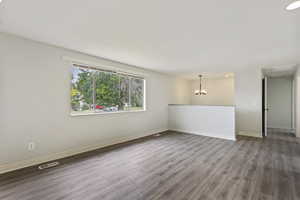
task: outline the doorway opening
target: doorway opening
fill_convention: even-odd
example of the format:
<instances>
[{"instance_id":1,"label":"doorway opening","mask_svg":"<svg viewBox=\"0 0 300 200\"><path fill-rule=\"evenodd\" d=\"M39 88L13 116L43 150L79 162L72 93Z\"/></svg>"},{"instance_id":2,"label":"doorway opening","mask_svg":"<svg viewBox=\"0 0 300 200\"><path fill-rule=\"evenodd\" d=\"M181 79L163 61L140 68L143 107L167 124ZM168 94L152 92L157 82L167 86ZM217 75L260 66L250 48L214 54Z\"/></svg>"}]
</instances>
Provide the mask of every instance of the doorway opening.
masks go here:
<instances>
[{"instance_id":1,"label":"doorway opening","mask_svg":"<svg viewBox=\"0 0 300 200\"><path fill-rule=\"evenodd\" d=\"M294 67L289 70L285 70L279 69L275 70L274 68L270 69L266 69L263 71L262 88L262 136L266 137L273 132L285 134L290 134L295 135L295 79L294 81L295 73L295 69Z\"/></svg>"}]
</instances>

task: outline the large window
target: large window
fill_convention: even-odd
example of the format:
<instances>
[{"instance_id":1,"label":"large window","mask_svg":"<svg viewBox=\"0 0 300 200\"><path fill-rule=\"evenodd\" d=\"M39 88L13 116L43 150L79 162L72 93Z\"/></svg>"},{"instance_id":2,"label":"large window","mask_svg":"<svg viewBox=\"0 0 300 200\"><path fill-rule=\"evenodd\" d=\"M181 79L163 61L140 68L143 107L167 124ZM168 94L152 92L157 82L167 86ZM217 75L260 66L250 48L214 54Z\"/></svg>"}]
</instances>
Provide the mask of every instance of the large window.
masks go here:
<instances>
[{"instance_id":1,"label":"large window","mask_svg":"<svg viewBox=\"0 0 300 200\"><path fill-rule=\"evenodd\" d=\"M145 82L144 78L132 75L115 72L77 65L73 65L72 70L71 106L72 110L72 114L78 114L101 113L109 112L128 111L135 111L144 110L144 99L145 97L144 92Z\"/></svg>"}]
</instances>

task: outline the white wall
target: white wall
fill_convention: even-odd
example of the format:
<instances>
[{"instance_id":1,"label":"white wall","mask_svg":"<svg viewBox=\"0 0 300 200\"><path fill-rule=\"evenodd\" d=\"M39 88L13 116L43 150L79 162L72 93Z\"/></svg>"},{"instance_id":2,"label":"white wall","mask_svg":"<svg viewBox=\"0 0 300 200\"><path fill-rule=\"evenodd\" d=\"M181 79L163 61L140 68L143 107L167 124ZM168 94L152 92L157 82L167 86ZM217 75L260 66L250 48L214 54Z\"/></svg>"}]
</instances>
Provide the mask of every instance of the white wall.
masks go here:
<instances>
[{"instance_id":1,"label":"white wall","mask_svg":"<svg viewBox=\"0 0 300 200\"><path fill-rule=\"evenodd\" d=\"M206 82L206 79L204 85L208 91L208 95L201 97L197 97L193 95L193 88L197 87L199 83L193 81L192 84L191 103L194 104L219 105L234 105L236 114L236 134L258 137L262 136L262 91L262 74L261 67L257 66L251 66L245 67L245 66L238 70L238 69L230 71L234 74L234 79L218 80L220 81L213 80ZM225 94L223 93L225 90L230 91ZM220 70L219 72L225 72ZM211 73L217 73L216 71Z\"/></svg>"},{"instance_id":2,"label":"white wall","mask_svg":"<svg viewBox=\"0 0 300 200\"><path fill-rule=\"evenodd\" d=\"M234 79L235 78L232 77L228 78L204 78L202 82L204 86L208 93L207 95L196 96L191 92L192 99L191 100L192 104L205 105L234 105L234 95L235 91L234 84ZM199 89L199 80L195 80L193 81L192 82L192 91L194 91L194 90Z\"/></svg>"},{"instance_id":3,"label":"white wall","mask_svg":"<svg viewBox=\"0 0 300 200\"><path fill-rule=\"evenodd\" d=\"M213 106L191 105L169 105L169 126L170 130L172 130L194 134L231 140L235 140L235 108L232 106Z\"/></svg>"},{"instance_id":4,"label":"white wall","mask_svg":"<svg viewBox=\"0 0 300 200\"><path fill-rule=\"evenodd\" d=\"M42 162L72 154L120 142L166 130L168 129L168 103L189 103L189 99L182 88L189 87L186 82L161 74L131 67L127 65L118 63L47 45L0 33L0 112L0 173L6 171ZM62 59L63 55L100 64L112 66L145 74L147 83L147 91L146 95L147 107L147 112L124 113L74 117L70 117L70 63ZM36 151L27 151L28 142L36 142ZM179 94L172 94L180 85Z\"/></svg>"},{"instance_id":5,"label":"white wall","mask_svg":"<svg viewBox=\"0 0 300 200\"><path fill-rule=\"evenodd\" d=\"M238 134L252 136L261 137L262 125L262 73L261 68L257 67L250 67L240 70L235 71L235 95L236 117L236 127Z\"/></svg>"},{"instance_id":6,"label":"white wall","mask_svg":"<svg viewBox=\"0 0 300 200\"><path fill-rule=\"evenodd\" d=\"M251 66L245 67L245 66L240 69L230 71L234 73L234 78L228 79L224 79L205 82L205 88L208 88L208 93L207 97L196 97L192 95L192 104L222 105L235 105L236 132L237 134L257 137L262 137L262 93L262 74L261 67L257 66ZM198 83L194 82L192 84L192 88L196 87ZM214 94L210 98L209 94ZM226 94L223 93L227 90ZM218 72L222 72L221 70Z\"/></svg>"},{"instance_id":7,"label":"white wall","mask_svg":"<svg viewBox=\"0 0 300 200\"><path fill-rule=\"evenodd\" d=\"M269 128L292 129L292 81L293 81L291 77L270 77L268 78L267 87L267 102L268 108L267 127Z\"/></svg>"},{"instance_id":8,"label":"white wall","mask_svg":"<svg viewBox=\"0 0 300 200\"><path fill-rule=\"evenodd\" d=\"M192 90L191 81L184 79L177 78L173 78L171 81L171 99L169 103L172 104L191 104L192 100Z\"/></svg>"}]
</instances>

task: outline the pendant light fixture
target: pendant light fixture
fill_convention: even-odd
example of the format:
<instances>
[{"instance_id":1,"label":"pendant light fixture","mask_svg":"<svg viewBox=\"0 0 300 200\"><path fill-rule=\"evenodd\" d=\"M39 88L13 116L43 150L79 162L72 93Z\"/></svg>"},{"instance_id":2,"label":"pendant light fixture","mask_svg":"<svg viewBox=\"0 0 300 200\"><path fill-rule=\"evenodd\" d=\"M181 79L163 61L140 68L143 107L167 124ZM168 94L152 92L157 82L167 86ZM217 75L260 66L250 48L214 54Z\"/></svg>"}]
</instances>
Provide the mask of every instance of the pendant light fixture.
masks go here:
<instances>
[{"instance_id":1,"label":"pendant light fixture","mask_svg":"<svg viewBox=\"0 0 300 200\"><path fill-rule=\"evenodd\" d=\"M202 75L199 75L200 83L200 85L199 90L195 90L194 93L196 95L207 95L207 91L204 89L202 89Z\"/></svg>"}]
</instances>

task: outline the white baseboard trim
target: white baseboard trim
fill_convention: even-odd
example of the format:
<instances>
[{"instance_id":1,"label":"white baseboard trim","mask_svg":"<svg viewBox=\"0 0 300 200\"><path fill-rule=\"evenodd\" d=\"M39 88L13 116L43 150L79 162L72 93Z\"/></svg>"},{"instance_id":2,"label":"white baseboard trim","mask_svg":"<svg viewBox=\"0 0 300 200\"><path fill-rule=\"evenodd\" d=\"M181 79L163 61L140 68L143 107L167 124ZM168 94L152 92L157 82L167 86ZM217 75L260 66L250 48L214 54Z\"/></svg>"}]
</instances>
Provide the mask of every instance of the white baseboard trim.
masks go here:
<instances>
[{"instance_id":1,"label":"white baseboard trim","mask_svg":"<svg viewBox=\"0 0 300 200\"><path fill-rule=\"evenodd\" d=\"M184 133L196 135L199 135L209 137L221 139L236 141L236 139L234 136L233 138L220 136L215 136L208 134L196 132L183 130L177 129L170 129L170 131L174 131Z\"/></svg>"},{"instance_id":2,"label":"white baseboard trim","mask_svg":"<svg viewBox=\"0 0 300 200\"><path fill-rule=\"evenodd\" d=\"M252 137L262 138L262 136L260 132L252 131L240 131L239 130L238 135Z\"/></svg>"},{"instance_id":3,"label":"white baseboard trim","mask_svg":"<svg viewBox=\"0 0 300 200\"><path fill-rule=\"evenodd\" d=\"M167 129L160 129L158 130L154 130L143 134L131 136L129 136L125 138L119 138L112 142L108 144L100 144L90 145L79 148L69 150L62 152L56 153L49 155L39 157L30 159L28 160L17 161L17 162L0 165L0 174L2 174L20 169L28 167L37 165L43 163L68 157L94 150L121 143L126 142L148 136L158 133L163 132L169 130Z\"/></svg>"},{"instance_id":4,"label":"white baseboard trim","mask_svg":"<svg viewBox=\"0 0 300 200\"><path fill-rule=\"evenodd\" d=\"M271 127L267 127L268 131L282 132L285 133L295 133L296 132L294 128L283 128Z\"/></svg>"}]
</instances>

